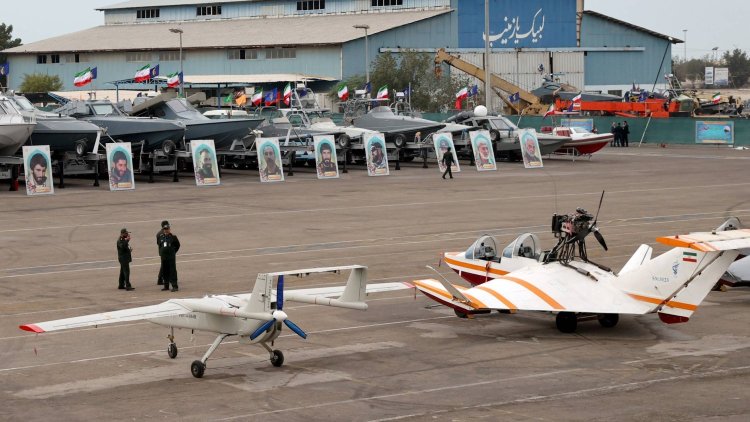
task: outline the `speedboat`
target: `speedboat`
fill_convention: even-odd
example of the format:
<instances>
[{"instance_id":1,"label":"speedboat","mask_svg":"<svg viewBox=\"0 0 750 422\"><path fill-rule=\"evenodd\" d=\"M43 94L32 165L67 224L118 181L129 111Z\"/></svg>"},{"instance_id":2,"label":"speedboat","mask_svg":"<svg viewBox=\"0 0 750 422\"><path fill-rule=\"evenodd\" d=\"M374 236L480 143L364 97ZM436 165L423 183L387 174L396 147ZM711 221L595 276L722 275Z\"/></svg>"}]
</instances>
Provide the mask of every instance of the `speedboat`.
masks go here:
<instances>
[{"instance_id":1,"label":"speedboat","mask_svg":"<svg viewBox=\"0 0 750 422\"><path fill-rule=\"evenodd\" d=\"M263 132L263 137L278 137L282 142L287 139L312 142L312 137L316 135L337 135L341 133L341 130L334 128L318 128L306 127L298 115L285 115L285 112L275 107L263 107L256 110L256 116L262 117L265 121L257 129Z\"/></svg>"},{"instance_id":2,"label":"speedboat","mask_svg":"<svg viewBox=\"0 0 750 422\"><path fill-rule=\"evenodd\" d=\"M33 131L36 124L32 117L24 116L14 105L8 98L0 93L0 156L11 156L15 154L29 137Z\"/></svg>"},{"instance_id":3,"label":"speedboat","mask_svg":"<svg viewBox=\"0 0 750 422\"><path fill-rule=\"evenodd\" d=\"M484 106L477 106L474 111L468 111L462 112L446 120L447 123L457 123L477 129L483 129L488 130L495 149L495 155L499 158L507 158L511 160L518 160L522 159L518 134L521 129L512 122L506 116L489 114ZM566 143L571 141L570 136L566 136L548 133L537 133L537 137L541 155L547 155L553 153Z\"/></svg>"},{"instance_id":4,"label":"speedboat","mask_svg":"<svg viewBox=\"0 0 750 422\"><path fill-rule=\"evenodd\" d=\"M262 118L246 116L242 118L224 119L212 119L202 114L190 104L187 98L175 98L173 94L164 93L135 104L129 114L136 116L150 116L184 123L186 128L185 141L212 139L217 150L228 149L235 140L240 140L251 134L251 131L263 122Z\"/></svg>"},{"instance_id":5,"label":"speedboat","mask_svg":"<svg viewBox=\"0 0 750 422\"><path fill-rule=\"evenodd\" d=\"M75 100L67 103L53 112L90 122L105 130L107 138L113 141L131 142L135 148L141 143L143 153L161 149L166 153L171 153L175 150L177 143L183 140L185 133L185 124L179 121L172 121L158 118L126 116L113 104L108 100Z\"/></svg>"},{"instance_id":6,"label":"speedboat","mask_svg":"<svg viewBox=\"0 0 750 422\"><path fill-rule=\"evenodd\" d=\"M58 114L39 110L25 97L21 95L14 95L8 97L24 115L33 116L36 120L37 124L27 141L26 145L49 145L51 151L75 151L80 155L94 146L97 138L102 129L89 122Z\"/></svg>"},{"instance_id":7,"label":"speedboat","mask_svg":"<svg viewBox=\"0 0 750 422\"><path fill-rule=\"evenodd\" d=\"M368 113L352 119L352 125L356 127L375 131L383 133L387 142L392 142L396 147L401 148L405 146L406 142L414 140L417 133L420 133L421 139L425 139L428 135L443 128L445 124L425 119L403 115L396 115L391 108L384 106L373 107Z\"/></svg>"},{"instance_id":8,"label":"speedboat","mask_svg":"<svg viewBox=\"0 0 750 422\"><path fill-rule=\"evenodd\" d=\"M561 136L570 137L570 141L565 143L559 148L557 152L568 152L572 149L576 151L576 155L590 155L600 150L613 141L614 136L610 133L599 134L590 132L585 128L572 126L570 127L560 126L562 127L555 127L551 129L551 134Z\"/></svg>"}]
</instances>

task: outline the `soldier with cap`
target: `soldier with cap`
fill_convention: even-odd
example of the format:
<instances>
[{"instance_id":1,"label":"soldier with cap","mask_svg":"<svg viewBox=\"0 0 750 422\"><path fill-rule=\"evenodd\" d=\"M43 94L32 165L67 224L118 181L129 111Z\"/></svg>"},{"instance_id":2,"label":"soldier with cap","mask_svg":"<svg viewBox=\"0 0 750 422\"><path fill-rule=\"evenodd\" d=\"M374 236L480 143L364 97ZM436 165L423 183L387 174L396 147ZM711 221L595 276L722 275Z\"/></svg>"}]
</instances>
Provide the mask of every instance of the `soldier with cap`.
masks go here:
<instances>
[{"instance_id":1,"label":"soldier with cap","mask_svg":"<svg viewBox=\"0 0 750 422\"><path fill-rule=\"evenodd\" d=\"M120 236L117 243L118 260L120 264L120 270L118 282L118 289L123 289L129 291L134 290L130 282L130 270L129 266L132 261L132 247L130 247L129 242L131 238L129 233L126 228L122 228Z\"/></svg>"},{"instance_id":2,"label":"soldier with cap","mask_svg":"<svg viewBox=\"0 0 750 422\"><path fill-rule=\"evenodd\" d=\"M157 279L157 285L163 285L164 283L163 270L163 264L161 264L160 267ZM163 233L163 229L161 229L157 232L156 237L156 241L158 248L159 254L161 257L161 251L162 247L160 243L160 237ZM167 220L163 220L160 226L163 227L170 224Z\"/></svg>"},{"instance_id":3,"label":"soldier with cap","mask_svg":"<svg viewBox=\"0 0 750 422\"><path fill-rule=\"evenodd\" d=\"M158 237L159 249L161 260L162 273L164 285L162 291L170 290L170 283L172 287L170 291L174 292L178 291L178 284L176 266L176 254L181 246L177 237L172 234L169 223L164 222L161 233Z\"/></svg>"}]
</instances>

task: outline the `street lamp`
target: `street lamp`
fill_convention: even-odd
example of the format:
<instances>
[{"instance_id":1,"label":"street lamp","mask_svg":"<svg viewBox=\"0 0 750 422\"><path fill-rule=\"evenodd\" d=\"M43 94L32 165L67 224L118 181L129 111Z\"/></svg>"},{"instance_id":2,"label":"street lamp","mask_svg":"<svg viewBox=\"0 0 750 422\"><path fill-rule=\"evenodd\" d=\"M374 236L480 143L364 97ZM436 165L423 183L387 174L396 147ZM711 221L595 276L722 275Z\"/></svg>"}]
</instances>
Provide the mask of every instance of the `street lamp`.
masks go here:
<instances>
[{"instance_id":1,"label":"street lamp","mask_svg":"<svg viewBox=\"0 0 750 422\"><path fill-rule=\"evenodd\" d=\"M366 78L366 82L368 85L370 81L369 70L369 51L368 34L367 32L370 26L366 24L358 24L353 26L353 28L360 29L364 29L365 33L365 62Z\"/></svg>"},{"instance_id":2,"label":"street lamp","mask_svg":"<svg viewBox=\"0 0 750 422\"><path fill-rule=\"evenodd\" d=\"M684 49L684 59L686 63L687 61L687 52L686 54L687 48L687 29L683 29L684 37L683 35Z\"/></svg>"},{"instance_id":3,"label":"street lamp","mask_svg":"<svg viewBox=\"0 0 750 422\"><path fill-rule=\"evenodd\" d=\"M718 52L719 47L717 46L712 48L713 54L712 62L716 62L717 50Z\"/></svg>"},{"instance_id":4,"label":"street lamp","mask_svg":"<svg viewBox=\"0 0 750 422\"><path fill-rule=\"evenodd\" d=\"M179 95L184 98L184 90L183 81L184 77L183 68L182 42L183 29L175 28L170 28L169 31L173 33L177 33L179 36L179 50L180 72L180 78Z\"/></svg>"}]
</instances>

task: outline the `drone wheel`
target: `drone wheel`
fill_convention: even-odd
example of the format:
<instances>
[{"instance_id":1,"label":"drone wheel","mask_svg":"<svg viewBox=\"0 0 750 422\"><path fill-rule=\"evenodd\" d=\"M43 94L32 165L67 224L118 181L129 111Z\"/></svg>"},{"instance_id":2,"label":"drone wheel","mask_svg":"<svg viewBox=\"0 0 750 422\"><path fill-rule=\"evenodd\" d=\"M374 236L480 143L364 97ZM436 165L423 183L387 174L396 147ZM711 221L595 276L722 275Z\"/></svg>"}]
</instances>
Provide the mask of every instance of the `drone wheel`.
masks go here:
<instances>
[{"instance_id":1,"label":"drone wheel","mask_svg":"<svg viewBox=\"0 0 750 422\"><path fill-rule=\"evenodd\" d=\"M454 309L454 312L457 317L464 319L468 318L468 314L464 312L462 312L458 310Z\"/></svg>"},{"instance_id":2,"label":"drone wheel","mask_svg":"<svg viewBox=\"0 0 750 422\"><path fill-rule=\"evenodd\" d=\"M619 320L619 314L598 314L598 321L602 327L609 328L616 326Z\"/></svg>"},{"instance_id":3,"label":"drone wheel","mask_svg":"<svg viewBox=\"0 0 750 422\"><path fill-rule=\"evenodd\" d=\"M271 361L272 365L276 367L280 367L283 365L284 361L284 356L282 352L277 349L272 351Z\"/></svg>"},{"instance_id":4,"label":"drone wheel","mask_svg":"<svg viewBox=\"0 0 750 422\"><path fill-rule=\"evenodd\" d=\"M577 327L577 317L574 313L570 312L559 312L556 317L556 325L559 331L566 333L571 333L575 331Z\"/></svg>"},{"instance_id":5,"label":"drone wheel","mask_svg":"<svg viewBox=\"0 0 750 422\"><path fill-rule=\"evenodd\" d=\"M169 343L167 351L168 352L168 356L172 359L174 359L176 358L178 353L178 349L175 343Z\"/></svg>"},{"instance_id":6,"label":"drone wheel","mask_svg":"<svg viewBox=\"0 0 750 422\"><path fill-rule=\"evenodd\" d=\"M205 370L206 366L204 363L199 360L196 360L192 362L191 367L191 374L196 378L202 378Z\"/></svg>"}]
</instances>

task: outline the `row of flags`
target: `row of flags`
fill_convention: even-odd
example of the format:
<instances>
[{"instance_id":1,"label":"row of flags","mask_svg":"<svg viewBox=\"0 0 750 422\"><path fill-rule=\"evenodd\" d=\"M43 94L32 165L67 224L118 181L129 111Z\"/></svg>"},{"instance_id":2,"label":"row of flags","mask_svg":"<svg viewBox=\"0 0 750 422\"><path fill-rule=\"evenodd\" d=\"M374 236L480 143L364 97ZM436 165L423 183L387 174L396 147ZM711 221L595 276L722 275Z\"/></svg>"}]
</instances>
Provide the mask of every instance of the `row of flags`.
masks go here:
<instances>
[{"instance_id":1,"label":"row of flags","mask_svg":"<svg viewBox=\"0 0 750 422\"><path fill-rule=\"evenodd\" d=\"M95 79L97 79L97 67L90 67L79 72L74 75L74 86L81 87L90 83ZM144 82L154 78L159 75L159 65L152 67L148 64L135 71L134 80L136 82ZM173 88L178 87L183 80L183 72L175 72L167 75L167 83L168 87ZM4 68L7 73L8 64L6 62L0 70Z\"/></svg>"},{"instance_id":2,"label":"row of flags","mask_svg":"<svg viewBox=\"0 0 750 422\"><path fill-rule=\"evenodd\" d=\"M349 93L348 86L343 84L338 87L337 92L338 98L342 101L346 101L349 97ZM389 98L389 94L390 90L387 84L379 88L376 94L376 99L385 99ZM402 91L398 91L396 95L405 97L410 95L410 88L408 87ZM371 91L371 82L367 82L363 85L362 89L368 95Z\"/></svg>"},{"instance_id":3,"label":"row of flags","mask_svg":"<svg viewBox=\"0 0 750 422\"><path fill-rule=\"evenodd\" d=\"M250 104L254 106L268 105L280 105L281 102L288 106L291 102L292 90L292 84L288 82L282 91L275 87L264 92L263 87L256 87L255 91L250 96ZM233 102L240 106L242 106L246 104L248 100L247 95L244 91L236 91L234 94L230 93L223 99L223 103L230 104ZM304 90L300 90L299 93L300 97L305 96L307 92Z\"/></svg>"}]
</instances>

